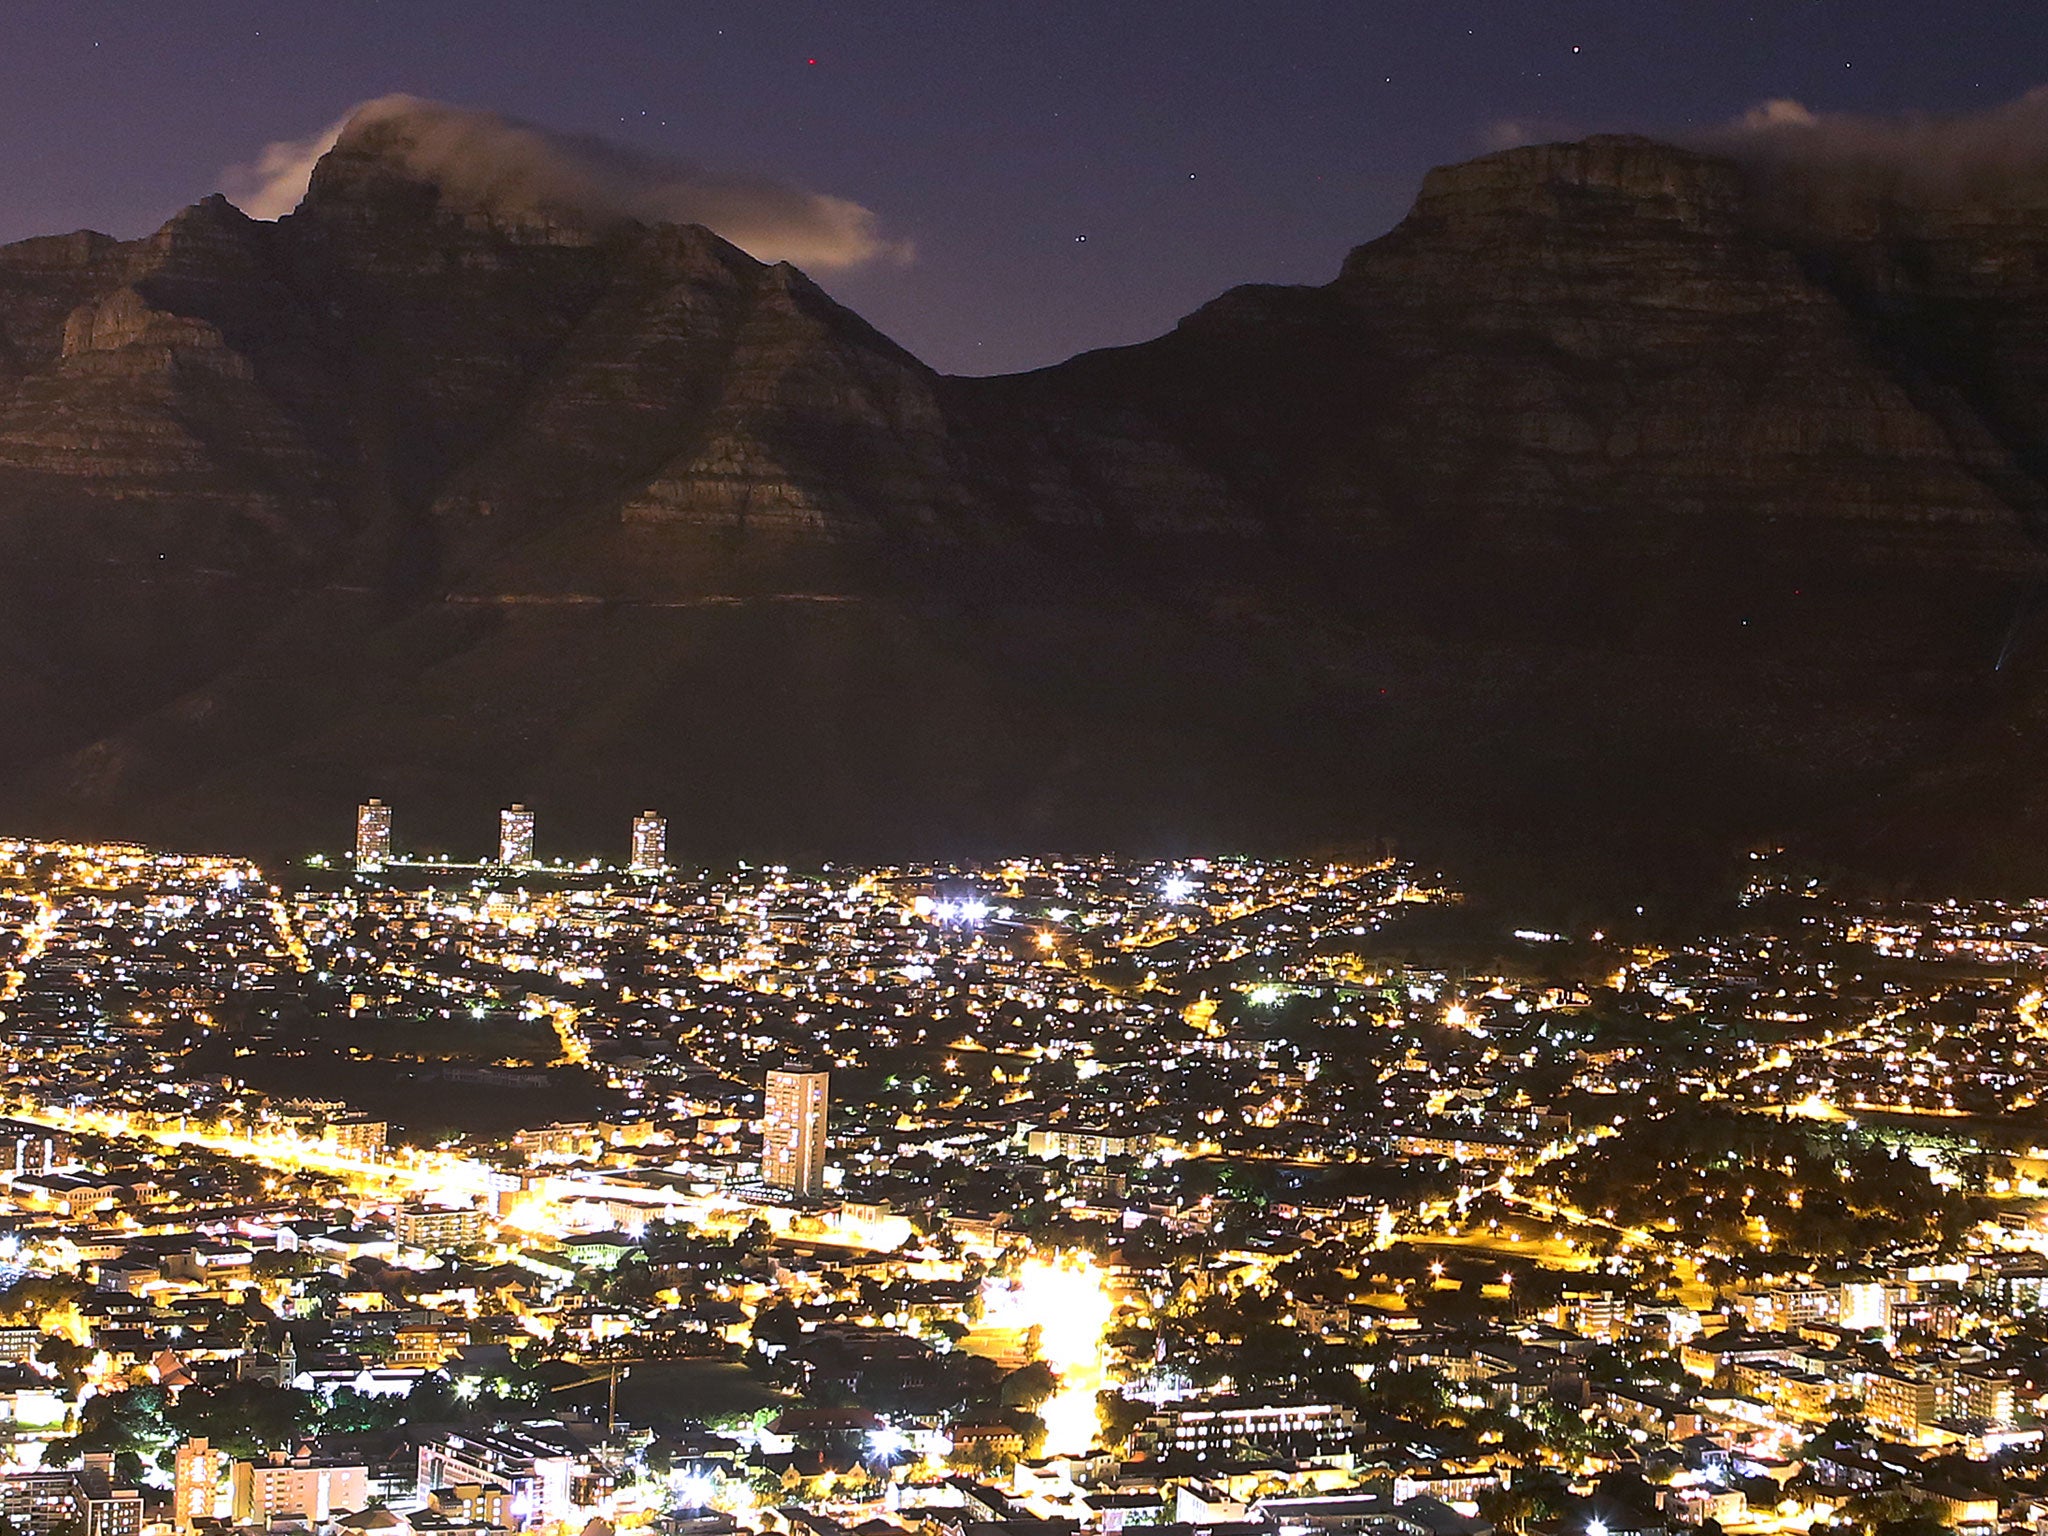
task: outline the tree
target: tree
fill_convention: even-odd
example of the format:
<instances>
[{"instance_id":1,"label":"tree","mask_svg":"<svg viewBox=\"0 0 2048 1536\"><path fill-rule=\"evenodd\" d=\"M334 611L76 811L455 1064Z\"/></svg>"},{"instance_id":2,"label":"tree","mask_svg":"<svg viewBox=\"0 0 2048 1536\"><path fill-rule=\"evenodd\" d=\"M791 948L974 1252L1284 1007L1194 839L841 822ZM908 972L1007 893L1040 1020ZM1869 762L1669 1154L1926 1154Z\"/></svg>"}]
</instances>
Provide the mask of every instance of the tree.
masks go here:
<instances>
[{"instance_id":1,"label":"tree","mask_svg":"<svg viewBox=\"0 0 2048 1536\"><path fill-rule=\"evenodd\" d=\"M25 1275L0 1292L0 1317L39 1326L48 1312L74 1306L92 1290L83 1281L61 1276Z\"/></svg>"},{"instance_id":2,"label":"tree","mask_svg":"<svg viewBox=\"0 0 2048 1536\"><path fill-rule=\"evenodd\" d=\"M1516 1533L1522 1531L1529 1522L1555 1520L1572 1497L1564 1482L1554 1473L1517 1471L1508 1486L1484 1491L1477 1500L1481 1517Z\"/></svg>"},{"instance_id":3,"label":"tree","mask_svg":"<svg viewBox=\"0 0 2048 1536\"><path fill-rule=\"evenodd\" d=\"M362 1394L352 1387L342 1387L333 1394L320 1416L320 1427L325 1432L358 1433L390 1428L402 1421L402 1407L390 1398Z\"/></svg>"},{"instance_id":4,"label":"tree","mask_svg":"<svg viewBox=\"0 0 2048 1536\"><path fill-rule=\"evenodd\" d=\"M977 1442L964 1446L956 1446L946 1458L948 1466L956 1472L971 1476L983 1476L1000 1470L1009 1461L996 1446Z\"/></svg>"},{"instance_id":5,"label":"tree","mask_svg":"<svg viewBox=\"0 0 2048 1536\"><path fill-rule=\"evenodd\" d=\"M35 1342L35 1358L55 1372L59 1380L75 1392L84 1382L94 1354L92 1348L55 1335L45 1335Z\"/></svg>"},{"instance_id":6,"label":"tree","mask_svg":"<svg viewBox=\"0 0 2048 1536\"><path fill-rule=\"evenodd\" d=\"M1140 1399L1130 1398L1116 1391L1098 1392L1096 1400L1098 1419L1102 1427L1102 1440L1105 1445L1113 1448L1124 1444L1153 1412L1152 1406Z\"/></svg>"},{"instance_id":7,"label":"tree","mask_svg":"<svg viewBox=\"0 0 2048 1536\"><path fill-rule=\"evenodd\" d=\"M232 1382L214 1389L187 1389L165 1415L171 1426L187 1437L203 1436L218 1448L239 1459L252 1459L285 1447L313 1430L320 1412L314 1395L252 1379Z\"/></svg>"},{"instance_id":8,"label":"tree","mask_svg":"<svg viewBox=\"0 0 2048 1536\"><path fill-rule=\"evenodd\" d=\"M1058 1390L1058 1378L1048 1365L1041 1361L1034 1361L1005 1376L1000 1389L1000 1401L1005 1408L1020 1409L1034 1412Z\"/></svg>"},{"instance_id":9,"label":"tree","mask_svg":"<svg viewBox=\"0 0 2048 1536\"><path fill-rule=\"evenodd\" d=\"M122 1392L96 1394L83 1405L75 1433L50 1445L46 1458L53 1464L65 1464L93 1452L114 1454L118 1468L127 1476L139 1477L145 1459L154 1459L175 1437L166 1420L166 1395L159 1385L136 1386Z\"/></svg>"},{"instance_id":10,"label":"tree","mask_svg":"<svg viewBox=\"0 0 2048 1536\"><path fill-rule=\"evenodd\" d=\"M789 1345L801 1338L803 1333L802 1319L795 1307L785 1302L758 1309L752 1327L752 1336L756 1343L764 1342Z\"/></svg>"},{"instance_id":11,"label":"tree","mask_svg":"<svg viewBox=\"0 0 2048 1536\"><path fill-rule=\"evenodd\" d=\"M1530 1489L1520 1481L1508 1485L1489 1488L1481 1492L1475 1501L1480 1517L1496 1527L1519 1534L1536 1508L1536 1502Z\"/></svg>"}]
</instances>

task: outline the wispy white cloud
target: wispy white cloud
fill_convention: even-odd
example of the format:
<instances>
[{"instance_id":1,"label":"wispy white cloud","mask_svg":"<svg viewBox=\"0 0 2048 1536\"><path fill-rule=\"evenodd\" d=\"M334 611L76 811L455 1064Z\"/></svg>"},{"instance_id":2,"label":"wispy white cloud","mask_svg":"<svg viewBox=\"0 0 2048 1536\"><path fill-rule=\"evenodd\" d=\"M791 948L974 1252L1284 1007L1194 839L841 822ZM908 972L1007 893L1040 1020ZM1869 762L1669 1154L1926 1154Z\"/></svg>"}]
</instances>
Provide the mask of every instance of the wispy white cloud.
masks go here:
<instances>
[{"instance_id":1,"label":"wispy white cloud","mask_svg":"<svg viewBox=\"0 0 2048 1536\"><path fill-rule=\"evenodd\" d=\"M2031 190L2048 190L2048 87L2038 87L2017 98L1974 113L1947 115L1917 113L1892 116L1817 110L1790 98L1767 99L1704 137L1704 145L1760 165L1825 173L1843 188L1910 201L1969 194L2012 195Z\"/></svg>"},{"instance_id":2,"label":"wispy white cloud","mask_svg":"<svg viewBox=\"0 0 2048 1536\"><path fill-rule=\"evenodd\" d=\"M912 259L911 245L883 235L877 214L858 203L767 179L715 173L688 161L655 155L603 139L562 134L488 112L398 94L363 103L318 134L270 143L252 160L225 173L227 195L254 218L281 218L302 200L320 158L344 139L393 157L408 174L436 184L444 201L466 209L598 224L618 219L705 225L758 258L824 269Z\"/></svg>"}]
</instances>

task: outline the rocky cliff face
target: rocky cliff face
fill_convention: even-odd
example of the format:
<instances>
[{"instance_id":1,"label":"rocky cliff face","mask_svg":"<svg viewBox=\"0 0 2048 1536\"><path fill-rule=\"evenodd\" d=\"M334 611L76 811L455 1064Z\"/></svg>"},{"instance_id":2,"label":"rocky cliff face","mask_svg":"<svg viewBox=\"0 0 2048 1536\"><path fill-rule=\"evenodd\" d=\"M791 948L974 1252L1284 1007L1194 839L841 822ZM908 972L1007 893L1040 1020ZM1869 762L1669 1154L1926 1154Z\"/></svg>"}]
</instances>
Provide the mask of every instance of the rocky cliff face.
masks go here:
<instances>
[{"instance_id":1,"label":"rocky cliff face","mask_svg":"<svg viewBox=\"0 0 2048 1536\"><path fill-rule=\"evenodd\" d=\"M1869 855L1868 826L1927 833L1914 785L2030 785L2048 457L2048 212L2017 199L1898 211L1796 199L1727 161L1630 138L1521 149L1432 173L1409 217L1319 289L1236 289L1156 341L1005 380L941 379L786 266L763 266L703 229L516 218L443 198L363 130L344 136L293 216L264 225L211 198L139 242L82 234L0 248L0 589L13 615L0 660L0 811L34 825L174 838L336 837L358 795L392 798L422 841L462 845L499 796L524 798L580 839L644 802L668 805L684 842L708 853L1107 843L1325 845L1396 833L1456 856L1490 849L1526 869L1593 851L1632 870L1807 828Z\"/></svg>"}]
</instances>

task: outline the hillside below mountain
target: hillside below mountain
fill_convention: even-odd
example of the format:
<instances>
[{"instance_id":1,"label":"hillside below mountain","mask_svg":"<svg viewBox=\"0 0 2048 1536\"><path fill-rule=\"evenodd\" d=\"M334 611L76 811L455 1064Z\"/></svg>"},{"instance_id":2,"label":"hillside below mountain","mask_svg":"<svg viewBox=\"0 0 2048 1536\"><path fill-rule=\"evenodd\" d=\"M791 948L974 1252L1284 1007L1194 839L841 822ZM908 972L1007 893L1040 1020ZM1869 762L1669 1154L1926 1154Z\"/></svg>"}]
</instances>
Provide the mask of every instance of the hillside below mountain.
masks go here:
<instances>
[{"instance_id":1,"label":"hillside below mountain","mask_svg":"<svg viewBox=\"0 0 2048 1536\"><path fill-rule=\"evenodd\" d=\"M134 242L83 232L0 247L0 827L287 851L342 843L357 799L382 794L412 847L480 852L502 802L537 806L543 853L610 849L643 804L664 807L683 857L969 855L1004 849L1355 851L1388 839L1482 879L1557 894L1700 890L1747 843L1792 839L1878 877L2047 885L2048 655L2039 628L2048 557L2048 211L2025 198L1788 200L1754 167L1619 136L1513 150L1431 173L1406 220L1353 253L1327 286L1234 289L1156 340L1001 379L940 377L785 265L763 265L705 229L521 212L457 198L410 171L389 123L360 123L326 156L297 212L264 224L214 196Z\"/></svg>"}]
</instances>

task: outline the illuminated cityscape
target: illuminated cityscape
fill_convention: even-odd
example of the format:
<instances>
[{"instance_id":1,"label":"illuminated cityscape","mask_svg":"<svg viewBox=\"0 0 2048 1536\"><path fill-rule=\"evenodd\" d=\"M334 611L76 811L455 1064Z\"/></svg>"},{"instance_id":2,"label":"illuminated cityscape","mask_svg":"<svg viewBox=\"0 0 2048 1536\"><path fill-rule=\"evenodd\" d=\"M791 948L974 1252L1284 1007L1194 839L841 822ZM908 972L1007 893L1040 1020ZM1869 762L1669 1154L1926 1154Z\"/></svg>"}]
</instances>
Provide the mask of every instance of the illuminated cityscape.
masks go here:
<instances>
[{"instance_id":1,"label":"illuminated cityscape","mask_svg":"<svg viewBox=\"0 0 2048 1536\"><path fill-rule=\"evenodd\" d=\"M373 1501L416 1529L579 1529L591 1520L710 1527L959 1519L1304 1530L1719 1522L1723 1530L1799 1530L1891 1506L1990 1531L2028 1517L2048 1463L2048 1150L2034 1129L2048 1081L2048 904L1859 899L1761 854L1725 925L1701 934L1503 929L1441 879L1400 863L1018 858L985 865L671 871L308 862L290 871L125 846L0 843L7 1074L0 1341L14 1362L4 1490L27 1521L342 1526Z\"/></svg>"},{"instance_id":2,"label":"illuminated cityscape","mask_svg":"<svg viewBox=\"0 0 2048 1536\"><path fill-rule=\"evenodd\" d=\"M2048 36L2044 4L922 4L13 0L0 16L0 1080L0 1536L2048 1536Z\"/></svg>"}]
</instances>

